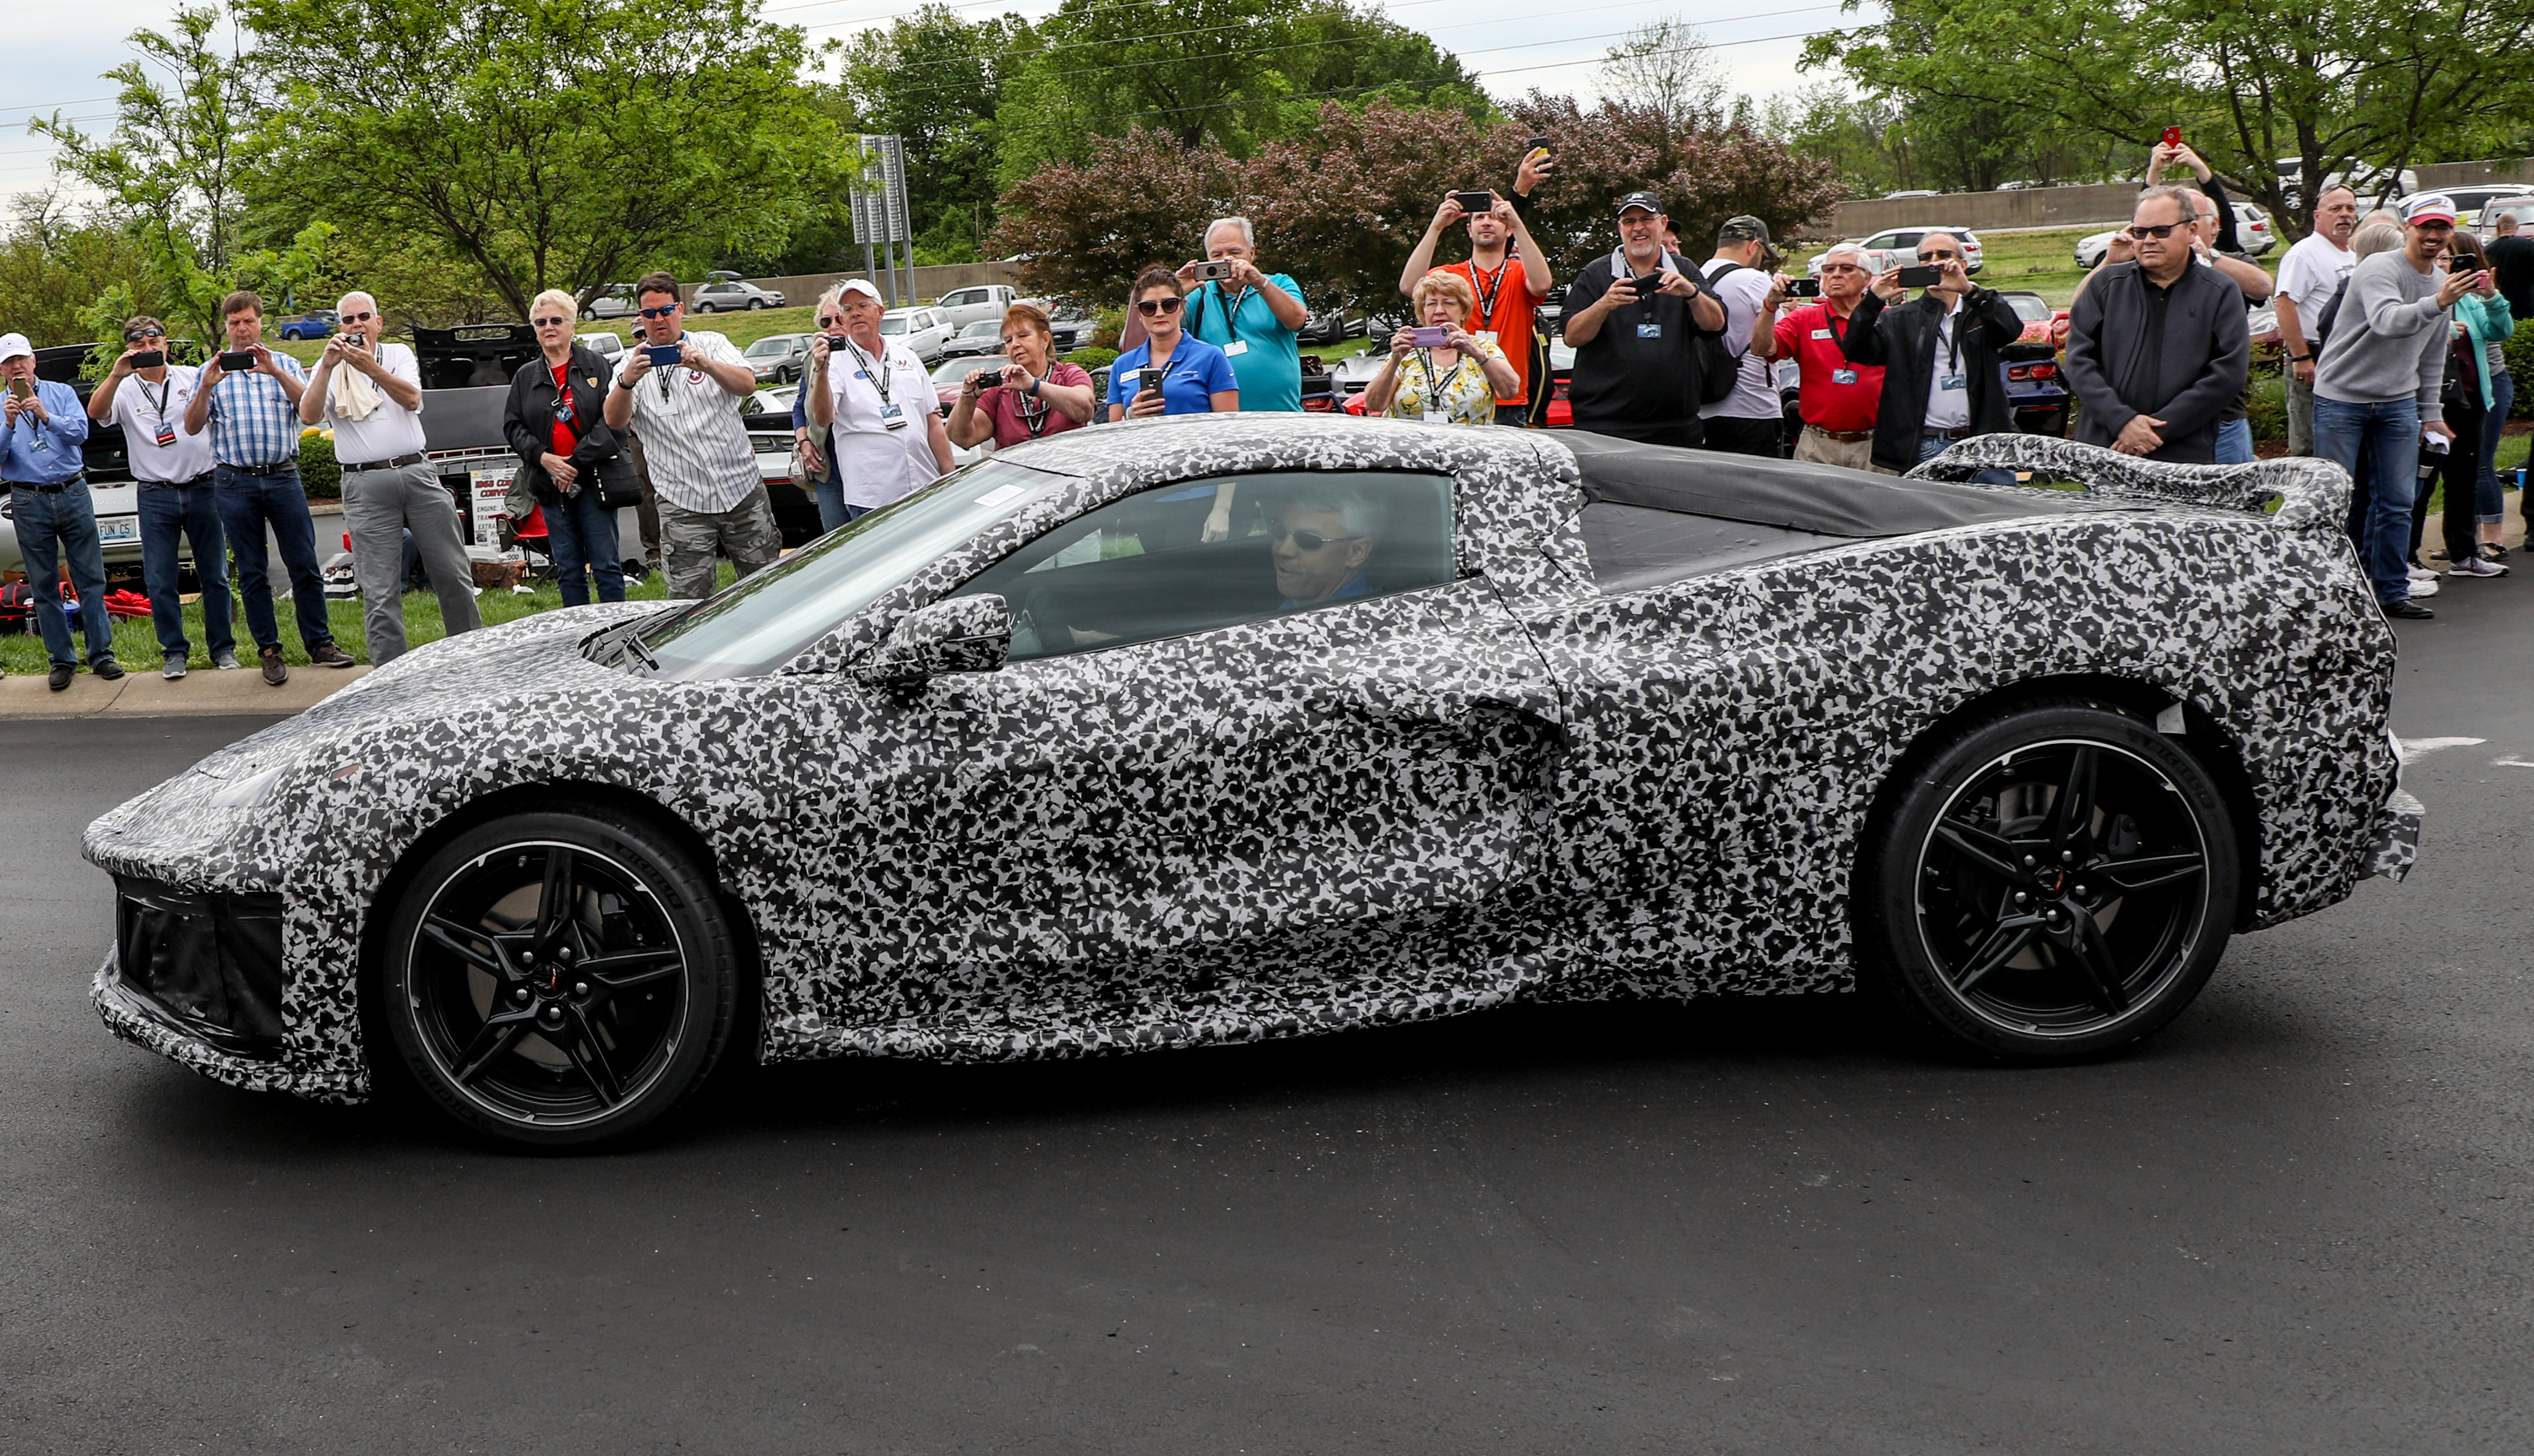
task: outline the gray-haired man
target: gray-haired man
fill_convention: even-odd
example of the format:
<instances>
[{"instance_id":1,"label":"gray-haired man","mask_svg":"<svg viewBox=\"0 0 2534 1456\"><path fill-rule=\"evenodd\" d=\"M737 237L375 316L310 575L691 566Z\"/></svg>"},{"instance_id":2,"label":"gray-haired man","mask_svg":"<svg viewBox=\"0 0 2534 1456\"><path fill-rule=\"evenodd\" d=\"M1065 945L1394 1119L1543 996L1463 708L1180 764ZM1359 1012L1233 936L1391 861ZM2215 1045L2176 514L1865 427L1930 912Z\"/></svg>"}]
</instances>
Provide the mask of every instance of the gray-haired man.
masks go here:
<instances>
[{"instance_id":1,"label":"gray-haired man","mask_svg":"<svg viewBox=\"0 0 2534 1456\"><path fill-rule=\"evenodd\" d=\"M1212 221L1205 234L1205 261L1185 264L1177 274L1190 289L1183 327L1188 334L1224 349L1239 385L1240 408L1245 411L1300 411L1300 374L1297 332L1309 319L1300 288L1289 274L1263 274L1255 264L1254 226L1246 216L1229 216Z\"/></svg>"}]
</instances>

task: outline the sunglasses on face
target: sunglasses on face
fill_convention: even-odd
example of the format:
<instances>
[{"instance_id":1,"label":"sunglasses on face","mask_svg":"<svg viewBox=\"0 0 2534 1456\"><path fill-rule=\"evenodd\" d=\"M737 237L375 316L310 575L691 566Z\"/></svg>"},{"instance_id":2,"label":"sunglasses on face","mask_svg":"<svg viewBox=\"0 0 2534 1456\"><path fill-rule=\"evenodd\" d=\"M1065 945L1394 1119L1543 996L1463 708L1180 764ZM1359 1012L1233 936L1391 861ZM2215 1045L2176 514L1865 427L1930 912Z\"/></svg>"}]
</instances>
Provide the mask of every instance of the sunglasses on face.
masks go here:
<instances>
[{"instance_id":1,"label":"sunglasses on face","mask_svg":"<svg viewBox=\"0 0 2534 1456\"><path fill-rule=\"evenodd\" d=\"M1315 553L1331 545L1361 538L1357 536L1328 537L1312 531L1290 529L1279 525L1271 537L1271 541L1280 542L1290 537L1300 551L1307 553Z\"/></svg>"},{"instance_id":2,"label":"sunglasses on face","mask_svg":"<svg viewBox=\"0 0 2534 1456\"><path fill-rule=\"evenodd\" d=\"M643 308L639 310L639 316L645 319L667 318L677 313L682 305L672 304L672 305L653 308Z\"/></svg>"},{"instance_id":3,"label":"sunglasses on face","mask_svg":"<svg viewBox=\"0 0 2534 1456\"><path fill-rule=\"evenodd\" d=\"M1820 272L1825 274L1836 273L1861 273L1866 271L1857 265L1849 264L1823 265Z\"/></svg>"},{"instance_id":4,"label":"sunglasses on face","mask_svg":"<svg viewBox=\"0 0 2534 1456\"><path fill-rule=\"evenodd\" d=\"M1156 300L1139 300L1136 307L1144 316L1151 317L1178 312L1183 306L1184 299L1176 297L1170 297Z\"/></svg>"},{"instance_id":5,"label":"sunglasses on face","mask_svg":"<svg viewBox=\"0 0 2534 1456\"><path fill-rule=\"evenodd\" d=\"M359 324L368 322L376 318L376 314L369 312L349 313L340 315L340 321L347 324Z\"/></svg>"},{"instance_id":6,"label":"sunglasses on face","mask_svg":"<svg viewBox=\"0 0 2534 1456\"><path fill-rule=\"evenodd\" d=\"M164 331L156 329L141 329L127 332L123 335L125 342L135 342L152 339L161 339L165 337Z\"/></svg>"},{"instance_id":7,"label":"sunglasses on face","mask_svg":"<svg viewBox=\"0 0 2534 1456\"><path fill-rule=\"evenodd\" d=\"M2450 234L2453 230L2453 223L2442 221L2425 221L2412 224L2425 234L2438 235Z\"/></svg>"},{"instance_id":8,"label":"sunglasses on face","mask_svg":"<svg viewBox=\"0 0 2534 1456\"><path fill-rule=\"evenodd\" d=\"M2186 223L2173 223L2158 225L2131 225L2124 230L2133 240L2164 239L2178 229L2193 225Z\"/></svg>"},{"instance_id":9,"label":"sunglasses on face","mask_svg":"<svg viewBox=\"0 0 2534 1456\"><path fill-rule=\"evenodd\" d=\"M1921 263L1937 262L1957 260L1961 256L1959 252L1947 250L1921 251L1915 255Z\"/></svg>"},{"instance_id":10,"label":"sunglasses on face","mask_svg":"<svg viewBox=\"0 0 2534 1456\"><path fill-rule=\"evenodd\" d=\"M846 326L846 320L840 315L822 315L816 319L816 326L821 330L830 329L840 329Z\"/></svg>"},{"instance_id":11,"label":"sunglasses on face","mask_svg":"<svg viewBox=\"0 0 2534 1456\"><path fill-rule=\"evenodd\" d=\"M539 329L562 328L572 321L562 317L535 318L532 322L533 327Z\"/></svg>"}]
</instances>

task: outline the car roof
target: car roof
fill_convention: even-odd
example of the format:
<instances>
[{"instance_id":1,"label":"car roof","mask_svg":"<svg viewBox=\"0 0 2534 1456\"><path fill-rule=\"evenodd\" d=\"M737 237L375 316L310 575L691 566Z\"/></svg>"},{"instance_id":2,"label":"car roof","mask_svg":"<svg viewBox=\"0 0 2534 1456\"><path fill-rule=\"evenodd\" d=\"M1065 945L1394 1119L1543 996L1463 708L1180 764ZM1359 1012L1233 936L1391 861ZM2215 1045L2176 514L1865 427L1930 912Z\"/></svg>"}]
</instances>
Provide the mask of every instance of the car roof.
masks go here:
<instances>
[{"instance_id":1,"label":"car roof","mask_svg":"<svg viewBox=\"0 0 2534 1456\"><path fill-rule=\"evenodd\" d=\"M1875 476L1803 462L1642 444L1581 431L1560 432L1556 438L1575 454L1587 499L1853 538L1876 538L2071 512L2082 507L2083 498L2073 493L1997 491L1977 486Z\"/></svg>"}]
</instances>

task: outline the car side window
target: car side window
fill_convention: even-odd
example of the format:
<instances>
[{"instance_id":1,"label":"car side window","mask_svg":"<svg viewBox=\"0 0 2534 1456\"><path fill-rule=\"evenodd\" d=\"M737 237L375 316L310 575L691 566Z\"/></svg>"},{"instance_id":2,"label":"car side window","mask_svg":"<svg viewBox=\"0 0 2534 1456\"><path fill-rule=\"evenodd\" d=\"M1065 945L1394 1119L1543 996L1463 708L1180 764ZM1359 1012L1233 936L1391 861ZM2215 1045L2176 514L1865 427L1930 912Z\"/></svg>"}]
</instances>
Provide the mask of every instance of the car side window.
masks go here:
<instances>
[{"instance_id":1,"label":"car side window","mask_svg":"<svg viewBox=\"0 0 2534 1456\"><path fill-rule=\"evenodd\" d=\"M1453 480L1437 473L1294 471L1209 478L1153 488L1086 514L1037 538L958 588L953 595L999 593L1013 609L1013 659L1049 656L1215 630L1450 582L1456 576ZM1229 528L1223 539L1205 540L1228 492Z\"/></svg>"}]
</instances>

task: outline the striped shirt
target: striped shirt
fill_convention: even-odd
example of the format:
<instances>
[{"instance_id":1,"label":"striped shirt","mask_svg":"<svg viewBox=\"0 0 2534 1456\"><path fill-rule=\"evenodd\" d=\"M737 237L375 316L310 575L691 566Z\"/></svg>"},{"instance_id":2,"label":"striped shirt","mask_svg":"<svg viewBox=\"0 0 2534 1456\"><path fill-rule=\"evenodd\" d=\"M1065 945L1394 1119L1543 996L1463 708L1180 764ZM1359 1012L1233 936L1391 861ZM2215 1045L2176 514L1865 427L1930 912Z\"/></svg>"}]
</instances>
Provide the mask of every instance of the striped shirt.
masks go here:
<instances>
[{"instance_id":1,"label":"striped shirt","mask_svg":"<svg viewBox=\"0 0 2534 1456\"><path fill-rule=\"evenodd\" d=\"M262 473L297 463L301 425L295 405L275 378L258 371L223 375L211 389L210 427L214 456L218 463ZM309 375L294 358L274 352L274 365L304 385ZM197 386L211 366L208 361L197 374Z\"/></svg>"},{"instance_id":2,"label":"striped shirt","mask_svg":"<svg viewBox=\"0 0 2534 1456\"><path fill-rule=\"evenodd\" d=\"M735 509L761 485L754 449L740 416L741 402L708 374L687 367L654 368L631 390L634 427L641 440L644 462L656 496L674 506L693 512L720 513ZM684 339L699 354L718 363L744 363L741 353L719 333L689 331ZM638 337L618 362L619 379L643 345Z\"/></svg>"}]
</instances>

